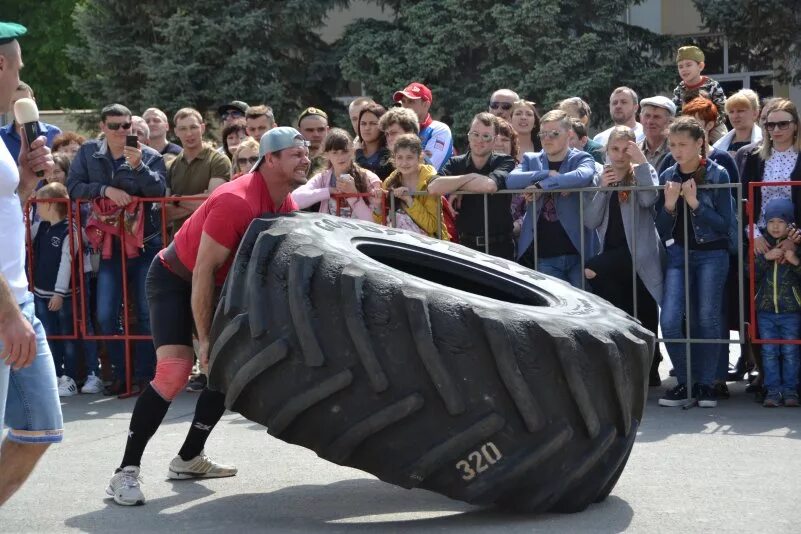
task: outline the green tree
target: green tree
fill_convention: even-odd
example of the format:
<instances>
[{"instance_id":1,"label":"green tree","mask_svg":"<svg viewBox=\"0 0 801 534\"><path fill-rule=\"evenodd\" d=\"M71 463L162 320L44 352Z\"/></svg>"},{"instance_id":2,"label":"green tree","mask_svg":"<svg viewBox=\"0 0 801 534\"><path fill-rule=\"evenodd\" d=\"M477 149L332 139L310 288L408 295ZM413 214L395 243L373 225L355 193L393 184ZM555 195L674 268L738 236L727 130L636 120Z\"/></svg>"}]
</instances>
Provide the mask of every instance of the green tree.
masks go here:
<instances>
[{"instance_id":1,"label":"green tree","mask_svg":"<svg viewBox=\"0 0 801 534\"><path fill-rule=\"evenodd\" d=\"M70 82L70 75L80 73L81 64L72 61L67 54L67 47L77 42L71 16L77 0L52 0L45 2L22 2L18 0L0 0L0 12L2 20L17 22L27 27L28 33L21 40L25 65L20 77L34 89L38 105L41 109L82 108L88 103L80 92L74 90Z\"/></svg>"},{"instance_id":2,"label":"green tree","mask_svg":"<svg viewBox=\"0 0 801 534\"><path fill-rule=\"evenodd\" d=\"M772 59L774 63L774 75L779 82L801 83L801 5L798 0L693 0L701 15L703 23L710 31L722 33L735 38L740 45L750 50L752 57L761 55Z\"/></svg>"},{"instance_id":3,"label":"green tree","mask_svg":"<svg viewBox=\"0 0 801 534\"><path fill-rule=\"evenodd\" d=\"M75 10L75 25L84 42L70 50L71 57L83 60L90 75L73 78L74 87L98 107L111 102L121 102L138 111L155 104L171 113L184 106L193 106L204 112L233 99L272 105L280 122L291 123L301 106L312 105L328 109L342 107L333 100L343 86L336 61L330 61L331 49L315 33L330 8L347 2L334 0L280 1L236 0L225 2L197 0L190 6L183 0L146 0L135 2L120 0L85 0Z\"/></svg>"},{"instance_id":4,"label":"green tree","mask_svg":"<svg viewBox=\"0 0 801 534\"><path fill-rule=\"evenodd\" d=\"M433 90L435 114L453 118L458 134L462 134L474 112L485 109L487 99L494 89L508 87L548 109L564 97L579 95L593 107L595 126L608 121L608 99L612 88L627 84L643 95L670 92L675 71L659 61L669 53L671 39L623 22L625 9L636 2L629 0L429 0L407 1L394 0L382 3L398 13L394 21L359 20L349 26L341 42L342 70L346 79L363 82L369 94L384 102L390 99L392 92L414 80L423 81Z\"/></svg>"}]
</instances>

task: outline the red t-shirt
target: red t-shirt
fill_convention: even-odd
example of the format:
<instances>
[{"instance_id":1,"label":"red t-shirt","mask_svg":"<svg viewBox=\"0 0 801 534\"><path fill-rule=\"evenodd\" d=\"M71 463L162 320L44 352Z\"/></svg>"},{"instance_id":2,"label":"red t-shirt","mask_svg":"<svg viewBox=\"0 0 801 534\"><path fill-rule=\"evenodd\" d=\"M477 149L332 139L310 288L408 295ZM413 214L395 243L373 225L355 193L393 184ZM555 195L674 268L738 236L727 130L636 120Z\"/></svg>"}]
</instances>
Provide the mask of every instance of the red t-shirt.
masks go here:
<instances>
[{"instance_id":1,"label":"red t-shirt","mask_svg":"<svg viewBox=\"0 0 801 534\"><path fill-rule=\"evenodd\" d=\"M223 266L216 271L215 284L221 286L225 279L241 239L253 219L265 213L288 213L300 209L289 194L277 210L262 175L256 171L219 186L179 229L174 238L174 244L178 258L191 272L195 266L202 233L206 233L218 243L232 251Z\"/></svg>"}]
</instances>

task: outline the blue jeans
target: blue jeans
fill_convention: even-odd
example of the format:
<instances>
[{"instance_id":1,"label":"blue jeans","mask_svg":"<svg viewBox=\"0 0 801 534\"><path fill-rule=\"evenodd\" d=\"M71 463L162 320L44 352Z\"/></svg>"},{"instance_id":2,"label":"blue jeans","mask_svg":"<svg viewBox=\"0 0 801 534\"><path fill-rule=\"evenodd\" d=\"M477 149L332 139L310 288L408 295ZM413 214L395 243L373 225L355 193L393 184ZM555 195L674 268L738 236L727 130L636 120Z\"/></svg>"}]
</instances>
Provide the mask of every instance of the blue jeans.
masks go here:
<instances>
[{"instance_id":1,"label":"blue jeans","mask_svg":"<svg viewBox=\"0 0 801 534\"><path fill-rule=\"evenodd\" d=\"M688 265L690 330L686 335L699 339L719 339L721 332L723 294L728 268L728 252L724 250L701 251L690 250L688 254ZM667 267L665 275L660 323L664 339L680 339L684 337L683 328L685 321L685 275L683 246L674 244L667 248ZM691 347L692 382L710 386L713 384L721 350L720 344L696 344ZM673 343L665 343L675 371L678 384L687 384L686 343Z\"/></svg>"},{"instance_id":2,"label":"blue jeans","mask_svg":"<svg viewBox=\"0 0 801 534\"><path fill-rule=\"evenodd\" d=\"M789 344L763 344L762 349L762 369L764 373L764 384L770 396L779 393L797 395L797 390L801 355L799 351L799 345ZM759 334L761 339L773 339L796 340L801 336L801 314L796 312L790 313L777 313L758 311L758 318Z\"/></svg>"},{"instance_id":3,"label":"blue jeans","mask_svg":"<svg viewBox=\"0 0 801 534\"><path fill-rule=\"evenodd\" d=\"M546 258L538 257L538 263L537 270L544 274L549 275L567 282L580 289L583 277L583 272L580 255L565 255Z\"/></svg>"},{"instance_id":4,"label":"blue jeans","mask_svg":"<svg viewBox=\"0 0 801 534\"><path fill-rule=\"evenodd\" d=\"M35 296L35 311L48 336L72 335L76 334L73 322L73 299L69 297L64 299L61 309L57 311L49 311L48 306L50 299L45 297ZM69 377L75 379L77 375L77 370L75 349L76 342L72 340L52 340L48 340L57 375L59 377L65 374Z\"/></svg>"},{"instance_id":5,"label":"blue jeans","mask_svg":"<svg viewBox=\"0 0 801 534\"><path fill-rule=\"evenodd\" d=\"M0 431L3 427L2 406L5 402L5 424L10 429L7 438L20 443L56 443L61 441L63 436L63 423L54 364L42 324L36 316L33 296L29 294L20 307L24 317L31 323L36 337L36 355L31 366L16 370L10 368L4 362L0 362ZM0 353L4 350L0 343Z\"/></svg>"},{"instance_id":6,"label":"blue jeans","mask_svg":"<svg viewBox=\"0 0 801 534\"><path fill-rule=\"evenodd\" d=\"M117 335L123 333L121 314L128 311L122 309L122 300L123 296L121 256L119 242L114 243L112 257L108 259L101 259L97 280L97 311L100 335ZM162 247L162 237L158 236L145 243L142 253L134 258L127 258L128 294L137 308L137 334L150 335L150 320L145 287L147 272L153 259ZM137 381L150 380L154 376L156 359L155 350L151 341L141 341L135 343L136 350L134 358L134 377ZM124 345L119 341L107 341L106 344L116 380L124 380L125 376Z\"/></svg>"}]
</instances>

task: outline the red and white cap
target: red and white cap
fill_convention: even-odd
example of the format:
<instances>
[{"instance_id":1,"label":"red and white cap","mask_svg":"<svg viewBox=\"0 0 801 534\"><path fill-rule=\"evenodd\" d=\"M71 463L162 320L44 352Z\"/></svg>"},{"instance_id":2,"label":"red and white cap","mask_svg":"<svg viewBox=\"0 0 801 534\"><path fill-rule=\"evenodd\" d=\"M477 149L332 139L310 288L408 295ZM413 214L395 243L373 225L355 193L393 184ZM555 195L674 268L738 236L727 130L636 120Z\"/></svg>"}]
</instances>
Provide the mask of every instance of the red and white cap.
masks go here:
<instances>
[{"instance_id":1,"label":"red and white cap","mask_svg":"<svg viewBox=\"0 0 801 534\"><path fill-rule=\"evenodd\" d=\"M393 99L396 102L400 102L403 97L411 99L421 99L430 103L433 101L431 90L421 83L417 82L413 82L401 91L394 92Z\"/></svg>"}]
</instances>

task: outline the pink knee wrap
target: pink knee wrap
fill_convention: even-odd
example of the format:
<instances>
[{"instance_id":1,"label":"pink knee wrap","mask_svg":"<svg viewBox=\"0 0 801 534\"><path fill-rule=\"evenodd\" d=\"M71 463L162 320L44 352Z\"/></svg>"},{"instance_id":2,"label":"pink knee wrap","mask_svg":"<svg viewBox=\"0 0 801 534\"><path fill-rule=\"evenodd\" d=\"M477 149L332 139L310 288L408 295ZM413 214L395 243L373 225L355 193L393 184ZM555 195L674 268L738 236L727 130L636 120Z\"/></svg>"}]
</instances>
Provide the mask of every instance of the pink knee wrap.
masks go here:
<instances>
[{"instance_id":1,"label":"pink knee wrap","mask_svg":"<svg viewBox=\"0 0 801 534\"><path fill-rule=\"evenodd\" d=\"M157 362L155 378L151 381L151 385L162 398L167 401L171 401L186 387L192 368L192 361L185 358L167 356L161 359Z\"/></svg>"}]
</instances>

